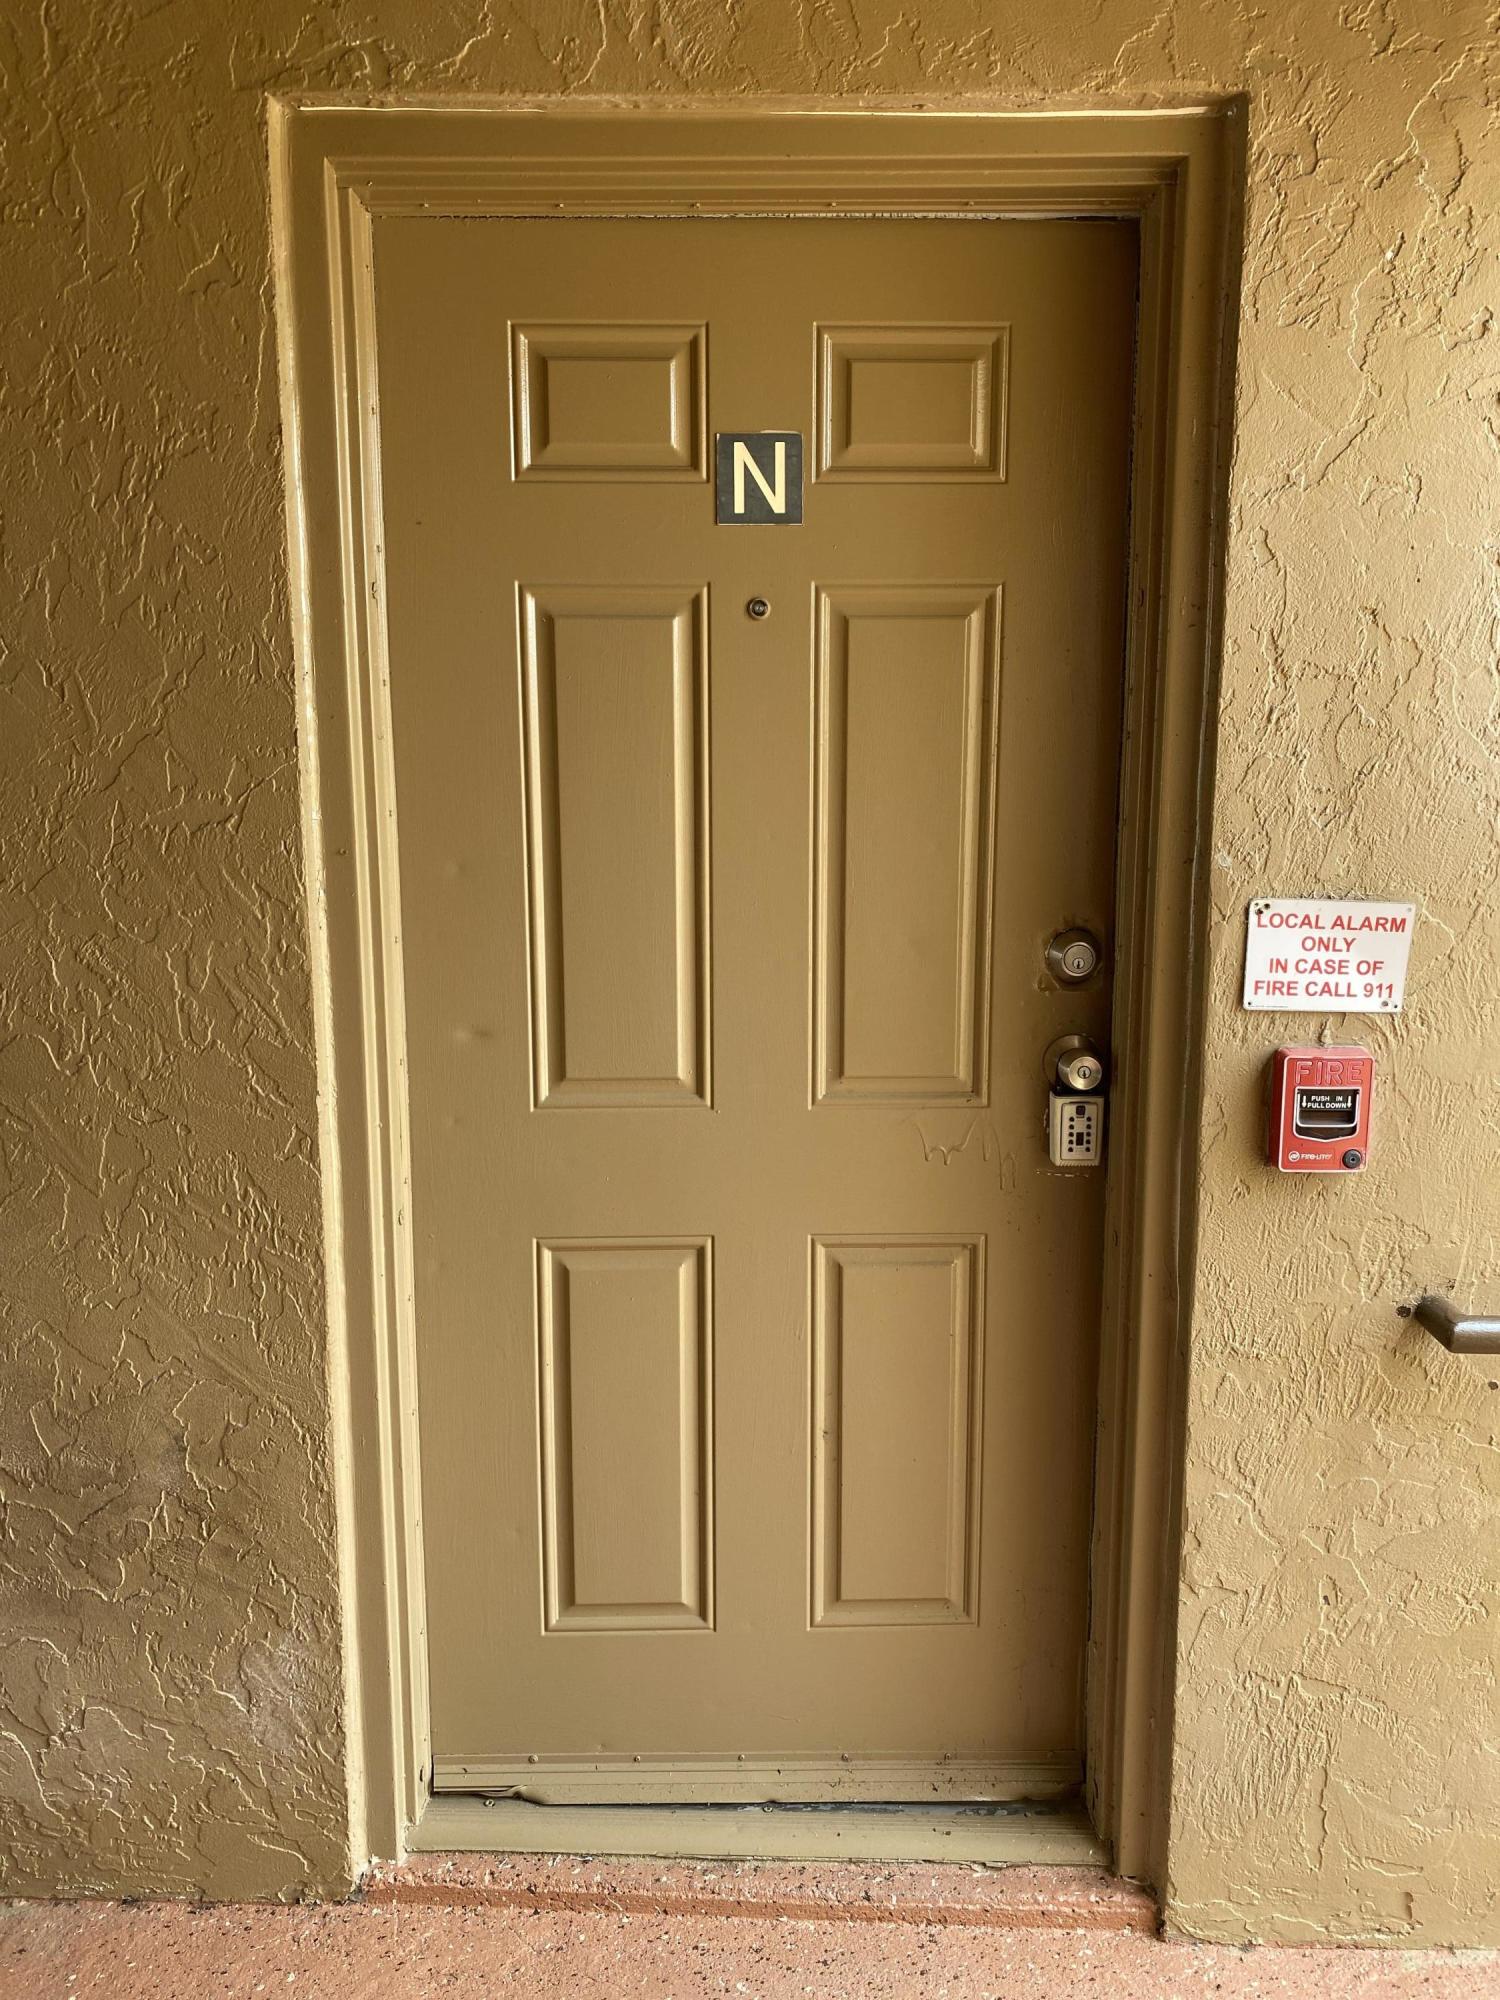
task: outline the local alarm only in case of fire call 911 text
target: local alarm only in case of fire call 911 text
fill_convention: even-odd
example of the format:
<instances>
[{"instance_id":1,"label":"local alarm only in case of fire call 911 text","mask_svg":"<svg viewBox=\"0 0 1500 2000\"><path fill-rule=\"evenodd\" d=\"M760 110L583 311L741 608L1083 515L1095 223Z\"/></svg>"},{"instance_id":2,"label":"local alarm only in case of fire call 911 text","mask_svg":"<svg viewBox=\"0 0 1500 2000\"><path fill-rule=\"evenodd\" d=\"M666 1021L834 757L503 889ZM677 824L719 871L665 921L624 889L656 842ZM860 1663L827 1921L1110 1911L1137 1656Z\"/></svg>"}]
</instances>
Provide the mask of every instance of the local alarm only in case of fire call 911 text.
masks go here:
<instances>
[{"instance_id":1,"label":"local alarm only in case of fire call 911 text","mask_svg":"<svg viewBox=\"0 0 1500 2000\"><path fill-rule=\"evenodd\" d=\"M1256 898L1248 908L1243 1003L1246 1010L1335 1014L1397 1012L1401 1008L1415 914L1412 904L1341 899ZM1278 1047L1271 1061L1267 1146L1269 1160L1281 1171L1291 1173L1346 1173L1364 1170L1369 1156L1375 1058L1366 1046L1310 1043Z\"/></svg>"}]
</instances>

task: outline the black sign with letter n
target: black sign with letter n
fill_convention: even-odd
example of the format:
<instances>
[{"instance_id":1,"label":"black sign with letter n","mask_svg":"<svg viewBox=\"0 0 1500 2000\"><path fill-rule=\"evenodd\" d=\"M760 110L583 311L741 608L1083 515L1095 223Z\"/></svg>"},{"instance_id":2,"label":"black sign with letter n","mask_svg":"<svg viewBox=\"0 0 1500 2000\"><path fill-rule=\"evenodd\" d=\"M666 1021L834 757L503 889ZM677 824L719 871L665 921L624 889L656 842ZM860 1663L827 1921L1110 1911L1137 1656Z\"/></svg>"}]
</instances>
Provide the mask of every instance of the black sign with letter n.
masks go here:
<instances>
[{"instance_id":1,"label":"black sign with letter n","mask_svg":"<svg viewBox=\"0 0 1500 2000\"><path fill-rule=\"evenodd\" d=\"M721 525L791 525L803 523L803 464L802 437L800 433L770 431L751 433L717 433L716 438L716 522Z\"/></svg>"}]
</instances>

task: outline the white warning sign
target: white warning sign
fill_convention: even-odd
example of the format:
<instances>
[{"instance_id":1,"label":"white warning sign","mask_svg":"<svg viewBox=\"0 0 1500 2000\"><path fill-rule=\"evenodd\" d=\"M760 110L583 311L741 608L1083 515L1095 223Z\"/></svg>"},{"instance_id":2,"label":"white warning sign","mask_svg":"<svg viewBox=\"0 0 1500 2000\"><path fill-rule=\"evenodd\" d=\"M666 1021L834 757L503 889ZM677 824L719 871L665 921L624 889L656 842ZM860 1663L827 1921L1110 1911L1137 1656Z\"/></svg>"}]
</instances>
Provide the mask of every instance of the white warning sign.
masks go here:
<instances>
[{"instance_id":1,"label":"white warning sign","mask_svg":"<svg viewBox=\"0 0 1500 2000\"><path fill-rule=\"evenodd\" d=\"M1249 905L1243 1003L1248 1010L1347 1013L1390 1013L1401 1008L1416 907L1408 903L1258 897Z\"/></svg>"}]
</instances>

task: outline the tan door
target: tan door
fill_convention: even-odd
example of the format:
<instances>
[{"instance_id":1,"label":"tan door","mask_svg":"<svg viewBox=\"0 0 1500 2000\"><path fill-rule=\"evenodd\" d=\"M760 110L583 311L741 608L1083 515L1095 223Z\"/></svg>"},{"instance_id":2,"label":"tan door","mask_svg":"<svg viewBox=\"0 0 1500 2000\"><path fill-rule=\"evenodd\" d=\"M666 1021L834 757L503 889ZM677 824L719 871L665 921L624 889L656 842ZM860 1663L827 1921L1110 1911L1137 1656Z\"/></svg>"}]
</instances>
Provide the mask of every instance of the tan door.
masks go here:
<instances>
[{"instance_id":1,"label":"tan door","mask_svg":"<svg viewBox=\"0 0 1500 2000\"><path fill-rule=\"evenodd\" d=\"M411 1120L424 1552L435 1785L577 1798L1042 1796L1079 1778L1103 1176L1048 1166L1042 1051L1065 1029L1108 1036L1108 976L1064 992L1044 972L1046 940L1067 923L1110 936L1136 242L1126 224L882 220L516 221L389 218L375 223L379 393ZM802 526L715 526L714 433L800 432L807 466Z\"/></svg>"}]
</instances>

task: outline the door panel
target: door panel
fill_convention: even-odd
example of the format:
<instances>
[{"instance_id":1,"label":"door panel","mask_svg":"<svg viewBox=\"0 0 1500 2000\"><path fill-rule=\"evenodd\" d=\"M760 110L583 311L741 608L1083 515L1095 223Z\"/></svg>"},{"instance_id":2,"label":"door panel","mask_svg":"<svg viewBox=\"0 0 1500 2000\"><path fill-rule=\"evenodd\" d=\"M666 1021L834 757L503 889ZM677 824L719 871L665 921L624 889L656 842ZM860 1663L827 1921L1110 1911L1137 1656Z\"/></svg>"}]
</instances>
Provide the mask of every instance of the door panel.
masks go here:
<instances>
[{"instance_id":1,"label":"door panel","mask_svg":"<svg viewBox=\"0 0 1500 2000\"><path fill-rule=\"evenodd\" d=\"M814 1021L818 1099L979 1103L984 1098L988 1064L990 888L994 842L993 787L997 724L998 591L902 586L820 591L815 743L817 806L814 881L818 929Z\"/></svg>"},{"instance_id":2,"label":"door panel","mask_svg":"<svg viewBox=\"0 0 1500 2000\"><path fill-rule=\"evenodd\" d=\"M983 1353L983 1238L957 1242L815 1243L811 1333L814 1378L813 1477L813 1625L973 1622L977 1608L980 1377Z\"/></svg>"},{"instance_id":3,"label":"door panel","mask_svg":"<svg viewBox=\"0 0 1500 2000\"><path fill-rule=\"evenodd\" d=\"M523 585L521 602L535 1088L537 1107L707 1102L709 991L706 594L702 589L610 586L536 591Z\"/></svg>"},{"instance_id":4,"label":"door panel","mask_svg":"<svg viewBox=\"0 0 1500 2000\"><path fill-rule=\"evenodd\" d=\"M711 1319L707 1243L628 1244L545 1243L538 1246L543 1554L549 1630L652 1630L712 1626ZM632 1496L628 1513L619 1506L622 1489Z\"/></svg>"},{"instance_id":5,"label":"door panel","mask_svg":"<svg viewBox=\"0 0 1500 2000\"><path fill-rule=\"evenodd\" d=\"M379 417L408 1061L424 1553L436 1784L572 1797L999 1797L1056 1793L1079 1777L1102 1177L1047 1165L1041 1051L1061 1031L1108 1037L1109 977L1063 994L1042 968L1047 937L1072 922L1110 938L1136 241L1128 224L851 220L504 221L390 217L375 220ZM715 526L712 431L800 430L809 473L801 527Z\"/></svg>"},{"instance_id":6,"label":"door panel","mask_svg":"<svg viewBox=\"0 0 1500 2000\"><path fill-rule=\"evenodd\" d=\"M706 460L704 327L605 322L556 325L512 325L511 391L515 477L637 481L655 478L703 479Z\"/></svg>"},{"instance_id":7,"label":"door panel","mask_svg":"<svg viewBox=\"0 0 1500 2000\"><path fill-rule=\"evenodd\" d=\"M927 325L819 328L818 433L820 477L842 479L1003 478L1008 326L947 327Z\"/></svg>"}]
</instances>

